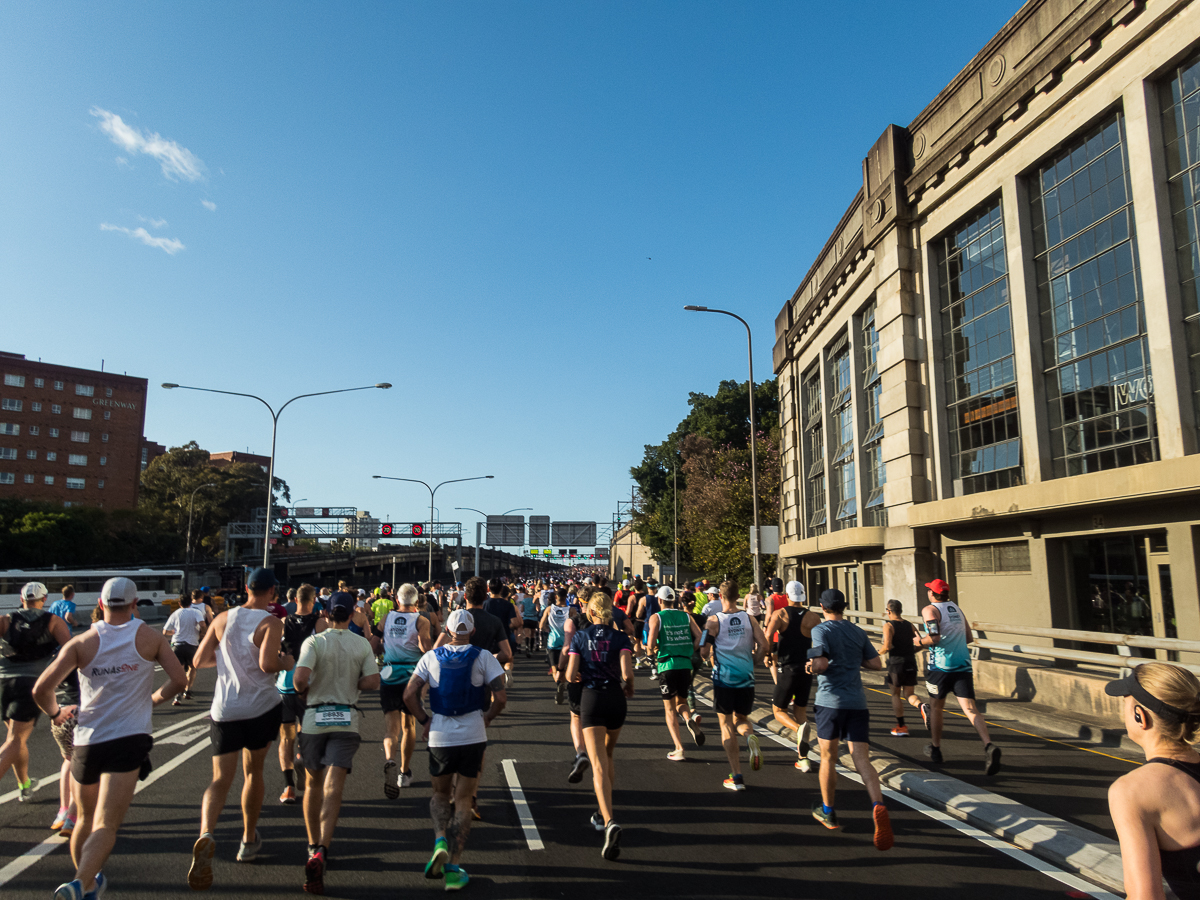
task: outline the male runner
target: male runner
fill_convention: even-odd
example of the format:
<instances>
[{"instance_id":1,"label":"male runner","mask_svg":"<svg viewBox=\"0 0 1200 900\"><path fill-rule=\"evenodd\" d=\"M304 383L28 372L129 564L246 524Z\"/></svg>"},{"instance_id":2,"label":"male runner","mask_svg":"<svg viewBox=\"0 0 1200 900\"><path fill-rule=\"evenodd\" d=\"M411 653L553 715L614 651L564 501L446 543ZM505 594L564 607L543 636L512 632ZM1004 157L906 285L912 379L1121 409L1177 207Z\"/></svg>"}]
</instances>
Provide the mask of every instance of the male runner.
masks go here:
<instances>
[{"instance_id":1,"label":"male runner","mask_svg":"<svg viewBox=\"0 0 1200 900\"><path fill-rule=\"evenodd\" d=\"M882 624L881 642L877 647L881 655L887 653L887 674L884 682L890 688L893 710L898 725L890 731L893 736L908 736L909 732L904 717L904 700L919 710L921 705L915 695L918 671L916 660L915 627L902 617L903 606L900 600L887 600L885 607L888 618Z\"/></svg>"},{"instance_id":2,"label":"male runner","mask_svg":"<svg viewBox=\"0 0 1200 900\"><path fill-rule=\"evenodd\" d=\"M7 727L7 737L0 749L0 779L12 767L17 782L19 802L29 802L40 781L28 775L29 754L27 742L39 716L38 707L34 700L34 687L40 675L50 666L59 647L72 640L69 626L63 619L42 608L47 594L46 586L39 582L28 582L21 590L21 609L0 617L0 713Z\"/></svg>"},{"instance_id":3,"label":"male runner","mask_svg":"<svg viewBox=\"0 0 1200 900\"><path fill-rule=\"evenodd\" d=\"M383 638L382 625L388 614L396 609L396 605L386 587L382 585L376 592L376 596L370 606L370 611L372 622L371 634L378 639Z\"/></svg>"},{"instance_id":4,"label":"male runner","mask_svg":"<svg viewBox=\"0 0 1200 900\"><path fill-rule=\"evenodd\" d=\"M107 885L101 870L114 848L116 835L132 800L137 782L150 772L152 706L161 704L185 688L184 670L163 636L133 616L138 599L135 583L121 576L104 582L99 599L104 618L83 634L70 640L37 680L33 693L38 705L59 728L76 715L72 757L72 779L79 815L71 840L71 855L76 868L74 879L56 888L54 900L99 900ZM77 669L82 699L78 707L60 707L55 696L56 687ZM153 688L155 662L161 666L168 679L156 692Z\"/></svg>"},{"instance_id":5,"label":"male runner","mask_svg":"<svg viewBox=\"0 0 1200 900\"><path fill-rule=\"evenodd\" d=\"M405 583L399 589L399 611L391 611L382 623L384 665L381 671L380 702L384 714L385 730L383 745L385 755L383 791L387 799L397 799L400 788L411 786L412 780L411 761L416 741L416 722L406 708L403 699L404 690L420 657L433 647L434 641L429 620L417 611L418 591L414 585ZM400 771L397 775L396 749L398 744L400 753Z\"/></svg>"},{"instance_id":6,"label":"male runner","mask_svg":"<svg viewBox=\"0 0 1200 900\"><path fill-rule=\"evenodd\" d=\"M77 623L74 614L77 607L74 599L75 591L73 585L68 584L63 586L60 599L51 604L47 609L50 613L59 616L70 626L74 627Z\"/></svg>"},{"instance_id":7,"label":"male runner","mask_svg":"<svg viewBox=\"0 0 1200 900\"><path fill-rule=\"evenodd\" d=\"M777 668L776 684L772 700L772 709L775 720L795 732L797 753L796 768L805 773L812 772L812 764L809 758L809 724L807 720L807 707L812 678L807 669L812 630L821 620L821 616L806 608L806 593L803 585L796 581L789 581L786 587L788 605L772 613L766 631L766 639L773 652L774 664ZM794 716L789 714L789 706L794 703Z\"/></svg>"},{"instance_id":8,"label":"male runner","mask_svg":"<svg viewBox=\"0 0 1200 900\"><path fill-rule=\"evenodd\" d=\"M295 780L296 743L298 731L302 724L306 708L306 698L294 687L294 670L278 672L275 683L282 700L282 719L280 728L278 749L280 766L286 783L280 798L281 803L291 805L296 803L298 793L303 793L305 785L304 768L299 771L299 792ZM285 618L281 647L286 654L298 659L303 642L313 634L323 631L328 625L327 617L315 609L316 588L309 584L302 584L295 596L294 612Z\"/></svg>"},{"instance_id":9,"label":"male runner","mask_svg":"<svg viewBox=\"0 0 1200 900\"><path fill-rule=\"evenodd\" d=\"M977 732L984 746L985 774L991 777L999 771L1001 764L1001 748L991 742L987 724L975 703L972 662L968 645L973 639L973 634L958 605L949 599L950 586L940 578L926 584L929 603L922 610L926 635L914 637L914 646L932 648L927 669L926 687L933 705L921 704L920 711L932 738L925 752L936 765L944 762L940 747L946 697L951 691L955 694L962 710Z\"/></svg>"},{"instance_id":10,"label":"male runner","mask_svg":"<svg viewBox=\"0 0 1200 900\"><path fill-rule=\"evenodd\" d=\"M295 658L280 651L284 624L267 610L275 598L277 582L272 569L256 568L247 580L248 602L218 615L202 640L194 662L198 668L217 667L217 678L211 710L210 740L212 744L213 779L204 794L201 810L200 835L193 848L193 861L188 873L188 885L194 890L208 890L213 880L212 863L217 847L213 833L237 769L238 759L241 755L245 780L241 797L243 829L237 860L241 862L253 860L263 846L257 826L265 791L263 764L271 743L278 737L282 720L282 702L274 681L275 673L294 668Z\"/></svg>"},{"instance_id":11,"label":"male runner","mask_svg":"<svg viewBox=\"0 0 1200 900\"><path fill-rule=\"evenodd\" d=\"M655 660L667 727L676 748L667 757L673 761L683 761L684 754L679 725L679 717L685 722L697 746L702 746L705 741L705 734L691 718L687 702L694 675L692 658L700 639L701 631L690 614L680 609L673 589L664 586L657 591L657 598L663 608L653 613L649 619L646 645L648 656Z\"/></svg>"},{"instance_id":12,"label":"male runner","mask_svg":"<svg viewBox=\"0 0 1200 900\"><path fill-rule=\"evenodd\" d=\"M751 766L756 772L761 766L761 748L748 717L752 710L755 696L755 668L764 658L767 648L765 635L756 621L737 607L738 593L735 584L726 580L719 589L723 609L707 619L701 651L705 658L713 657L712 679L714 704L722 734L722 741L730 766L730 772L722 784L728 789L742 791L745 787L740 768L739 734L746 737Z\"/></svg>"},{"instance_id":13,"label":"male runner","mask_svg":"<svg viewBox=\"0 0 1200 900\"><path fill-rule=\"evenodd\" d=\"M526 593L524 587L518 589L516 600L517 609L522 619L522 625L525 637L525 654L527 658L531 657L535 647L538 622L536 608L536 602L532 595Z\"/></svg>"},{"instance_id":14,"label":"male runner","mask_svg":"<svg viewBox=\"0 0 1200 900\"><path fill-rule=\"evenodd\" d=\"M470 643L475 621L470 611L452 611L445 628L452 641L422 656L404 692L404 700L410 712L423 727L423 739L427 740L433 793L430 808L435 834L434 851L424 870L426 878L444 878L445 890L459 890L469 883L469 874L459 865L472 822L472 799L477 787L487 742L486 728L506 706L504 669L492 654ZM421 692L428 685L432 716L423 710Z\"/></svg>"},{"instance_id":15,"label":"male runner","mask_svg":"<svg viewBox=\"0 0 1200 900\"><path fill-rule=\"evenodd\" d=\"M296 690L308 695L299 745L310 786L304 797L303 809L308 840L308 857L305 867L305 891L322 895L328 851L340 813L345 782L360 744L359 729L362 715L356 706L361 691L378 690L380 679L373 649L367 639L352 632L349 627L356 607L356 597L346 592L338 592L330 597L329 627L305 640L297 662L294 680Z\"/></svg>"},{"instance_id":16,"label":"male runner","mask_svg":"<svg viewBox=\"0 0 1200 900\"><path fill-rule=\"evenodd\" d=\"M499 578L491 578L487 583L489 597L483 604L484 610L501 621L505 630L505 636L509 643L514 656L518 645L513 634L520 635L521 621L514 606L507 598L508 589ZM514 676L512 656L503 665L510 685Z\"/></svg>"},{"instance_id":17,"label":"male runner","mask_svg":"<svg viewBox=\"0 0 1200 900\"><path fill-rule=\"evenodd\" d=\"M187 685L182 695L176 695L172 702L174 706L182 705L180 696L189 700L196 675L194 657L206 627L206 617L202 611L193 607L191 595L181 594L178 608L172 612L163 628L163 634L170 638L171 647L187 674Z\"/></svg>"},{"instance_id":18,"label":"male runner","mask_svg":"<svg viewBox=\"0 0 1200 900\"><path fill-rule=\"evenodd\" d=\"M566 604L566 589L561 589L557 592L553 592L553 604L544 610L541 620L541 626L548 629L547 646L547 660L550 675L555 685L555 704L562 705L566 694L567 684L564 674L565 665L559 666L566 646L565 628L570 619L570 611Z\"/></svg>"},{"instance_id":19,"label":"male runner","mask_svg":"<svg viewBox=\"0 0 1200 900\"><path fill-rule=\"evenodd\" d=\"M869 759L869 711L861 679L861 668L880 670L883 664L865 631L842 617L847 602L841 591L828 588L820 597L824 620L812 629L809 672L820 676L814 708L821 753L820 784L822 798L812 806L812 816L829 830L840 829L834 808L839 740L847 740L857 772L873 803L874 843L878 850L888 850L893 844L893 835L887 810L884 806L878 776Z\"/></svg>"}]
</instances>

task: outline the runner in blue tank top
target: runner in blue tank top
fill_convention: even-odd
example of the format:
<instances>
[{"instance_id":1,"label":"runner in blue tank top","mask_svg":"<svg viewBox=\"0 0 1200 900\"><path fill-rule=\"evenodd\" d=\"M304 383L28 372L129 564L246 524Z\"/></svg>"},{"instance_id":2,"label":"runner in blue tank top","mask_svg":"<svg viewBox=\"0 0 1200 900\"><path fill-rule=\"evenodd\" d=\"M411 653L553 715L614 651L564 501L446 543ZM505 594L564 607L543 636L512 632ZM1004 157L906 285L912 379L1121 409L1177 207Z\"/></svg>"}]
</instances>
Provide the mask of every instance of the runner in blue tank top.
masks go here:
<instances>
[{"instance_id":1,"label":"runner in blue tank top","mask_svg":"<svg viewBox=\"0 0 1200 900\"><path fill-rule=\"evenodd\" d=\"M1001 764L1001 749L991 742L987 724L975 703L972 663L968 644L973 640L971 629L958 605L949 599L950 586L940 578L926 584L929 603L922 611L926 635L914 636L914 644L919 648L931 648L926 685L932 704L921 704L920 711L931 736L931 742L926 748L926 753L935 764L942 764L943 758L940 747L946 698L949 693L954 693L963 712L974 727L984 746L984 769L987 776L997 774Z\"/></svg>"},{"instance_id":2,"label":"runner in blue tank top","mask_svg":"<svg viewBox=\"0 0 1200 900\"><path fill-rule=\"evenodd\" d=\"M757 621L737 607L738 593L735 583L725 581L719 587L722 609L707 620L702 638L701 652L705 659L713 658L712 675L714 706L722 732L722 741L730 766L730 771L723 783L726 788L737 791L745 790L740 764L739 735L746 736L751 765L755 771L761 768L761 748L748 717L753 707L755 695L755 669L763 661L768 647L765 636Z\"/></svg>"}]
</instances>

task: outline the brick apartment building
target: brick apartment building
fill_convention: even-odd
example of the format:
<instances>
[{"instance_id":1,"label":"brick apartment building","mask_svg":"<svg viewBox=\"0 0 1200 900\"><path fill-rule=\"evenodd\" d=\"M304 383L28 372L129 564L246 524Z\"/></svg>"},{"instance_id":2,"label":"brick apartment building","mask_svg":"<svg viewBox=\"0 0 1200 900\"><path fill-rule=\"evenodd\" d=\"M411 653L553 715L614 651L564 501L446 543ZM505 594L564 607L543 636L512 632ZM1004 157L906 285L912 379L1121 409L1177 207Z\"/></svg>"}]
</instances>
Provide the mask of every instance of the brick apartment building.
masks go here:
<instances>
[{"instance_id":1,"label":"brick apartment building","mask_svg":"<svg viewBox=\"0 0 1200 900\"><path fill-rule=\"evenodd\" d=\"M141 469L147 379L28 360L23 355L0 351L0 496L115 509L136 507Z\"/></svg>"}]
</instances>

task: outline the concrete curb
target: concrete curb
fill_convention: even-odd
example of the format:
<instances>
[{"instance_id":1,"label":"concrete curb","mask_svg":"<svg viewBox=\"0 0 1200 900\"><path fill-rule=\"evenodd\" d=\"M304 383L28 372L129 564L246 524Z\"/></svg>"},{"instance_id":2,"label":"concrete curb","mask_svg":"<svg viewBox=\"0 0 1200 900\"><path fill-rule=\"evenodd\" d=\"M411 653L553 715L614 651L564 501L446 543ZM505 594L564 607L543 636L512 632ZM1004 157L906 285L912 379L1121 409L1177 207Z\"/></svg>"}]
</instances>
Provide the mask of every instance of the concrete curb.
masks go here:
<instances>
[{"instance_id":1,"label":"concrete curb","mask_svg":"<svg viewBox=\"0 0 1200 900\"><path fill-rule=\"evenodd\" d=\"M1122 866L1118 842L997 794L979 789L961 780L911 764L872 746L871 761L883 784L888 788L948 814L1027 851L1043 860L1113 891L1124 894ZM776 722L768 704L757 701L749 719L756 725L794 742L796 733ZM712 700L711 680L697 672L696 693ZM840 760L845 767L854 769L850 756L846 753Z\"/></svg>"}]
</instances>

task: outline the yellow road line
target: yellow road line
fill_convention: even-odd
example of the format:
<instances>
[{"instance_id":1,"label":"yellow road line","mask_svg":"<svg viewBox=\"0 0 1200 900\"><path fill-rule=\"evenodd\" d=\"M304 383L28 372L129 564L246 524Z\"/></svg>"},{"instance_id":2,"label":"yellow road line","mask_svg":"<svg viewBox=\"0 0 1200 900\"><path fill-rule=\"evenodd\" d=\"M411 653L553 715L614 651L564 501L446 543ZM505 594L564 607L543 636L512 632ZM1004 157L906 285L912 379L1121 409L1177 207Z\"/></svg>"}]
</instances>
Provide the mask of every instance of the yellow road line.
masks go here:
<instances>
[{"instance_id":1,"label":"yellow road line","mask_svg":"<svg viewBox=\"0 0 1200 900\"><path fill-rule=\"evenodd\" d=\"M991 727L1000 728L1048 742L1059 744L1073 749L1091 753L1138 766L1144 764L1139 761L1113 755L1048 737L1034 733L1022 731L1013 727L991 721L985 718L985 722ZM965 714L945 708L944 713L966 719ZM890 692L874 688L866 688L870 691L888 696L892 696Z\"/></svg>"}]
</instances>

